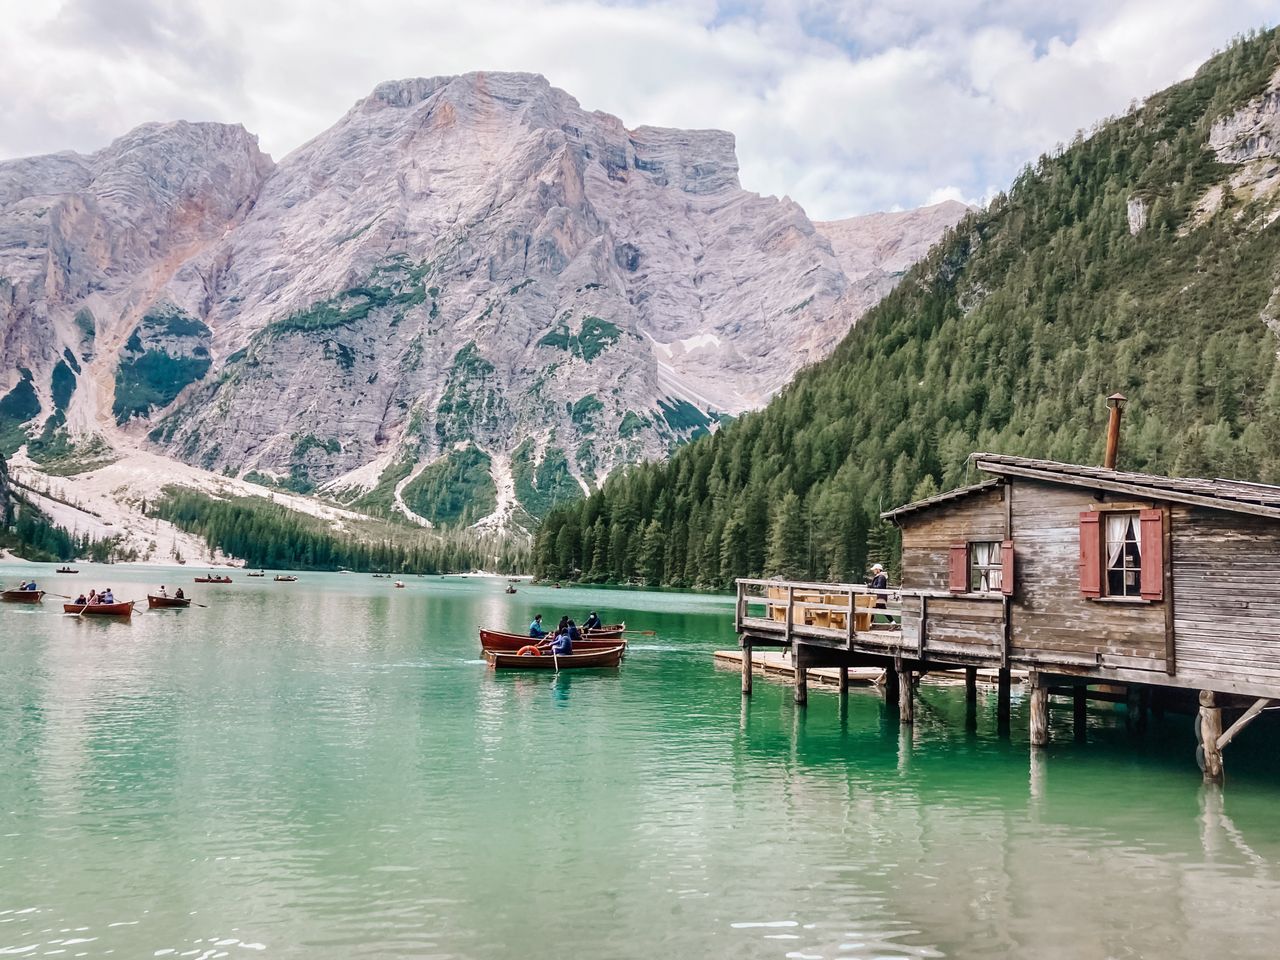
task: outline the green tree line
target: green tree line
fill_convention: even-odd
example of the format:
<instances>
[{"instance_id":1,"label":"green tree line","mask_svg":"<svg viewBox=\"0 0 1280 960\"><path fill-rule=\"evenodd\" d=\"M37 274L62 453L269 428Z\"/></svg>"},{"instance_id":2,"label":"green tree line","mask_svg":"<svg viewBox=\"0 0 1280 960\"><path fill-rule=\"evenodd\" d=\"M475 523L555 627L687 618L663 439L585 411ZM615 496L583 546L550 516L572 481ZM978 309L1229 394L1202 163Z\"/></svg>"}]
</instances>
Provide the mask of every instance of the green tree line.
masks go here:
<instances>
[{"instance_id":1,"label":"green tree line","mask_svg":"<svg viewBox=\"0 0 1280 960\"><path fill-rule=\"evenodd\" d=\"M874 559L896 568L899 550L894 530L877 519L881 511L976 479L968 455L980 450L1090 463L1101 462L1106 395L1119 390L1129 396L1120 463L1126 469L1280 482L1280 341L1262 320L1278 281L1280 225L1270 222L1274 197L1227 189L1217 210L1204 199L1235 172L1206 147L1212 123L1264 92L1280 61L1277 33L1270 31L1243 38L1182 82L1023 170L1008 192L964 220L861 321L827 360L805 370L765 408L679 450L666 463L641 465L617 473L586 500L553 511L536 534L534 572L556 578L718 587L738 576L769 575L860 581ZM1128 212L1131 201L1149 212L1146 227L1132 235Z\"/></svg>"},{"instance_id":2,"label":"green tree line","mask_svg":"<svg viewBox=\"0 0 1280 960\"><path fill-rule=\"evenodd\" d=\"M182 530L201 536L210 547L244 560L250 566L289 569L380 571L433 574L481 569L504 573L526 572L530 554L526 545L512 538L467 530L409 533L398 530L394 537L375 538L337 533L322 520L258 498L246 497L217 499L192 491L169 487L165 496L147 506L149 514L172 522Z\"/></svg>"}]
</instances>

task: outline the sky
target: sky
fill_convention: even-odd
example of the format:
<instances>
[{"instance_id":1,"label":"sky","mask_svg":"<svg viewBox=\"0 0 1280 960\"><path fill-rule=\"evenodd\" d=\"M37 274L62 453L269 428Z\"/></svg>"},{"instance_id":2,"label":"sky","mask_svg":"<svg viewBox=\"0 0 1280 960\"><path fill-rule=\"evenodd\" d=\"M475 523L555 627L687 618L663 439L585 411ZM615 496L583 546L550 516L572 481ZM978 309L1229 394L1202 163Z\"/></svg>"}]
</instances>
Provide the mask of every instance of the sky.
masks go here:
<instances>
[{"instance_id":1,"label":"sky","mask_svg":"<svg viewBox=\"0 0 1280 960\"><path fill-rule=\"evenodd\" d=\"M1197 65L1243 32L1280 23L1280 0L735 0L180 0L0 0L0 99L6 115L0 126L0 159L64 150L93 151L144 121L178 119L242 123L277 160L326 128L382 80L489 70L537 71L588 107L617 115L629 126L715 127L735 133L743 186L758 193L791 196L816 220L919 206L952 197L977 204L1008 186L1022 165L1143 97L1193 73Z\"/></svg>"}]
</instances>

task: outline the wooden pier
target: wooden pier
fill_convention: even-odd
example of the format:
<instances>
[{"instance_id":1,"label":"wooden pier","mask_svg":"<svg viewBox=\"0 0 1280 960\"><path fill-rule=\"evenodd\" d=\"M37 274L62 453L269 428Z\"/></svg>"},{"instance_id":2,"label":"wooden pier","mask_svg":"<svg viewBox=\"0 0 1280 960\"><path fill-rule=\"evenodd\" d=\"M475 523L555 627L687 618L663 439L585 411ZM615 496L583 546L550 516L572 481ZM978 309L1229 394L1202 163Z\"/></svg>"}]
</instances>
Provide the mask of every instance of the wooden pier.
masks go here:
<instances>
[{"instance_id":1,"label":"wooden pier","mask_svg":"<svg viewBox=\"0 0 1280 960\"><path fill-rule=\"evenodd\" d=\"M1124 700L1136 718L1158 704L1199 701L1197 761L1210 782L1223 778L1222 751L1266 709L1280 708L1280 487L1222 480L1188 480L1014 457L974 454L973 461L990 479L884 513L902 532L903 581L900 590L872 590L859 584L740 579L735 610L744 695L750 695L754 650L791 650L795 702L804 705L813 670L882 670L884 695L905 724L913 721L915 683L924 672L964 670L971 686L978 671L990 671L998 681L997 717L1007 724L1013 671L1026 672L1032 749L1048 744L1049 693L1068 695L1081 727L1086 699Z\"/></svg>"}]
</instances>

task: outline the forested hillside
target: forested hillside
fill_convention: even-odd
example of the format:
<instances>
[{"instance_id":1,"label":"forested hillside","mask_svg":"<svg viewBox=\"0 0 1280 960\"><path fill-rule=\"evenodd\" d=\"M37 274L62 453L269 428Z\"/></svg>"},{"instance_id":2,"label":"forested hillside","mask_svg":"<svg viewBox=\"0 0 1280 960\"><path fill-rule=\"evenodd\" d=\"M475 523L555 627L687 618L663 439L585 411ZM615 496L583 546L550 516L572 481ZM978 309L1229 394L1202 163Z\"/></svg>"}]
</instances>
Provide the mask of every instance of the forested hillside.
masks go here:
<instances>
[{"instance_id":1,"label":"forested hillside","mask_svg":"<svg viewBox=\"0 0 1280 960\"><path fill-rule=\"evenodd\" d=\"M754 573L861 580L868 560L896 557L892 532L873 518L883 509L963 483L969 453L984 450L1086 462L1101 460L1106 395L1118 390L1130 397L1120 454L1124 468L1280 482L1280 369L1276 318L1280 233L1275 139L1257 131L1277 122L1277 96L1264 97L1280 62L1277 34L1273 31L1244 39L1179 84L1024 171L1006 194L963 222L852 332L829 359L808 369L764 409L678 451L669 462L628 468L583 503L551 513L538 533L534 564L544 576L714 586Z\"/></svg>"}]
</instances>

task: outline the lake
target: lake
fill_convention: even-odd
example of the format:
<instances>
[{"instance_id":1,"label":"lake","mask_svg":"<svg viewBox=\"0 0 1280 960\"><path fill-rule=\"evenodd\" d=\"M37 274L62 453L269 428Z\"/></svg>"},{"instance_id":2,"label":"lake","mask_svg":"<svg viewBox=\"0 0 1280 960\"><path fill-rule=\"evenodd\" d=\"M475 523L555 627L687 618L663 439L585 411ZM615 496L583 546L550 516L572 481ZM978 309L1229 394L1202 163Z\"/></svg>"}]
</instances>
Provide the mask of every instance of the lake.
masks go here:
<instances>
[{"instance_id":1,"label":"lake","mask_svg":"<svg viewBox=\"0 0 1280 960\"><path fill-rule=\"evenodd\" d=\"M80 576L50 576L46 566L1 565L5 583L36 572L44 588L64 593L108 585L127 600L164 581L209 607L144 613L125 623L64 616L51 597L39 608L0 605L0 956L141 957L637 958L1106 957L1274 957L1280 926L1280 772L1272 726L1261 721L1228 749L1226 789L1204 788L1193 762L1190 719L1171 715L1141 735L1126 730L1121 708L1091 706L1088 743L1072 741L1069 705L1053 709L1051 746L1032 758L1019 688L1009 737L997 735L994 690L984 690L974 722L966 724L963 687L924 685L914 728L904 730L872 689L854 689L845 700L811 683L809 707L794 708L789 686L758 680L748 702L738 695L739 674L712 666L711 650L734 645L729 597L526 585L506 596L502 579L407 577L405 590L369 576L302 573L297 584L235 577L232 586L192 585L193 570L80 566ZM522 631L536 611L550 621L595 610L657 635L636 638L621 670L611 673L495 674L479 659L478 625Z\"/></svg>"}]
</instances>

